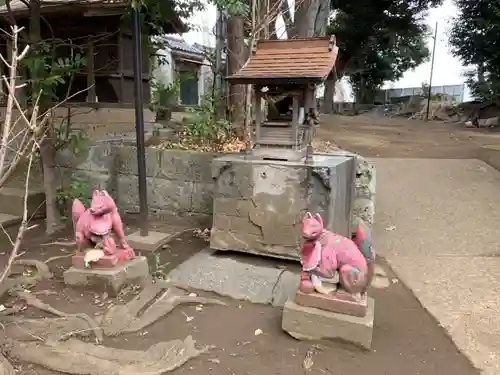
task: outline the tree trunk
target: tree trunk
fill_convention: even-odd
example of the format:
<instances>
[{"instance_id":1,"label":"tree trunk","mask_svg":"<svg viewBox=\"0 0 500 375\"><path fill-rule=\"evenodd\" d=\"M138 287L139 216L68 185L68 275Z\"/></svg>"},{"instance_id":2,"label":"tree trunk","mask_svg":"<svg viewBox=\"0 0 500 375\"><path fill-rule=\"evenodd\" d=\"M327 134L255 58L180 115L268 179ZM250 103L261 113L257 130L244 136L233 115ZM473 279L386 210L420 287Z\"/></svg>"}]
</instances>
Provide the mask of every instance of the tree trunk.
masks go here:
<instances>
[{"instance_id":1,"label":"tree trunk","mask_svg":"<svg viewBox=\"0 0 500 375\"><path fill-rule=\"evenodd\" d=\"M318 13L320 6L320 0L305 0L300 2L298 6L296 4L295 13L294 26L291 31L291 35L287 34L289 39L299 37L303 38L306 37L310 37L314 36L315 28L316 17Z\"/></svg>"},{"instance_id":2,"label":"tree trunk","mask_svg":"<svg viewBox=\"0 0 500 375\"><path fill-rule=\"evenodd\" d=\"M335 86L337 79L336 80L337 76L334 71L328 77L325 83L325 87L323 100L322 107L322 113L327 114L332 114L333 112L333 104L335 93Z\"/></svg>"},{"instance_id":3,"label":"tree trunk","mask_svg":"<svg viewBox=\"0 0 500 375\"><path fill-rule=\"evenodd\" d=\"M42 143L40 147L40 153L42 162L43 182L44 190L46 198L46 233L50 235L60 229L61 223L59 211L57 207L57 178L55 162L55 158L56 154L52 138L46 138Z\"/></svg>"},{"instance_id":4,"label":"tree trunk","mask_svg":"<svg viewBox=\"0 0 500 375\"><path fill-rule=\"evenodd\" d=\"M246 61L247 57L247 53L244 41L244 17L232 17L227 20L228 48L228 75L231 75L239 71ZM230 101L231 119L236 128L238 136L243 137L246 133L243 127L245 108L245 85L237 84L235 85L231 84L229 88Z\"/></svg>"},{"instance_id":5,"label":"tree trunk","mask_svg":"<svg viewBox=\"0 0 500 375\"><path fill-rule=\"evenodd\" d=\"M284 21L285 26L285 30L287 34L288 38L291 38L291 30L293 27L293 23L291 17L290 6L288 0L281 0L280 7L280 11ZM280 36L281 34L278 29L278 35L276 36Z\"/></svg>"},{"instance_id":6,"label":"tree trunk","mask_svg":"<svg viewBox=\"0 0 500 375\"><path fill-rule=\"evenodd\" d=\"M330 0L320 0L319 7L316 16L314 26L314 36L326 36L327 29L330 12Z\"/></svg>"},{"instance_id":7,"label":"tree trunk","mask_svg":"<svg viewBox=\"0 0 500 375\"><path fill-rule=\"evenodd\" d=\"M47 136L40 146L40 154L42 163L44 187L44 191L46 196L46 230L47 234L53 234L60 226L61 222L56 200L57 190L57 185L55 161L55 143L54 134L52 131L53 121L49 120L46 125L49 127ZM29 36L32 48L36 48L41 39L41 30L40 23L41 19L40 8L40 0L31 0L30 5ZM40 88L37 79L44 73L34 70L30 72L33 83L31 92L32 100L31 106L35 101L36 96L40 94ZM44 113L47 108L43 100L40 100L40 113Z\"/></svg>"}]
</instances>

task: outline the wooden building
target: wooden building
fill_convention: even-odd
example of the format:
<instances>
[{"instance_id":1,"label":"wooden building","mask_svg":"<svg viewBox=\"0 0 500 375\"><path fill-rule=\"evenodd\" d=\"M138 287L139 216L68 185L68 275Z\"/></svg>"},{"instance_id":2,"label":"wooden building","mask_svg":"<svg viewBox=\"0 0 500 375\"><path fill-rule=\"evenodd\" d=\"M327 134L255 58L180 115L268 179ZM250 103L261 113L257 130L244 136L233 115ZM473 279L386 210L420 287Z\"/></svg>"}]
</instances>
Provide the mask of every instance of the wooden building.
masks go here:
<instances>
[{"instance_id":1,"label":"wooden building","mask_svg":"<svg viewBox=\"0 0 500 375\"><path fill-rule=\"evenodd\" d=\"M58 57L68 57L73 49L86 57L86 66L75 76L69 93L76 93L90 87L90 89L72 97L68 102L72 104L94 107L132 107L134 103L133 45L132 41L131 20L126 3L121 0L89 0L85 1L75 0L40 0L42 17L41 26L42 39L57 40L56 52ZM0 7L0 21L4 30L9 30L7 23L10 15L15 17L18 26L25 26L28 30L29 12L22 0L12 0L10 14L5 5ZM143 94L145 106L149 105L150 99L150 56L151 50L148 35L143 35ZM173 15L172 21L165 21L165 33L177 33L187 31L186 27L178 17ZM8 56L8 39L4 37L0 49L3 56ZM66 97L67 86L62 85L57 89L60 93L59 97Z\"/></svg>"}]
</instances>

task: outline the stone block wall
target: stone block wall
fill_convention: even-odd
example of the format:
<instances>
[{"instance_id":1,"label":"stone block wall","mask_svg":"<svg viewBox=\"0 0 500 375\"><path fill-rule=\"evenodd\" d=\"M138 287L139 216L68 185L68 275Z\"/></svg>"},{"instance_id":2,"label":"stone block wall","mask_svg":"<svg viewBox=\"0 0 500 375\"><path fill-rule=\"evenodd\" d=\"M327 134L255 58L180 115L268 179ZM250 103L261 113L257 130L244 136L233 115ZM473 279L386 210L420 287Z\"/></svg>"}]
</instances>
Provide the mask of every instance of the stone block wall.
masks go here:
<instances>
[{"instance_id":1,"label":"stone block wall","mask_svg":"<svg viewBox=\"0 0 500 375\"><path fill-rule=\"evenodd\" d=\"M167 218L170 216L194 218L208 225L212 214L213 188L211 173L211 163L216 154L151 148L147 148L146 157L146 168L148 195L148 204L151 213ZM89 189L96 188L106 189L116 200L120 210L138 212L139 208L137 159L135 147L105 143L101 143L90 148L87 155L83 155L77 158L69 152L63 152L58 155L57 163L61 168L62 183L67 185L73 173L89 180Z\"/></svg>"},{"instance_id":2,"label":"stone block wall","mask_svg":"<svg viewBox=\"0 0 500 375\"><path fill-rule=\"evenodd\" d=\"M146 155L146 166L148 193L148 203L151 213L165 218L174 217L188 217L208 227L212 223L214 186L212 175L212 161L218 154L148 148ZM88 178L90 183L90 188L106 188L116 199L121 210L138 212L137 160L135 147L109 143L101 143L91 147L86 155L76 157L67 151L59 154L57 160L63 183L68 183L72 173ZM361 219L371 226L373 224L375 208L375 168L363 158L347 152L344 154L355 156L356 168L356 182L352 204L351 224L352 228ZM240 216L249 210L249 201L235 203L219 198L217 202L218 210L228 212L228 216ZM230 219L226 226L237 226L238 222ZM215 217L221 228L224 218ZM322 195L318 194L316 200L322 200Z\"/></svg>"}]
</instances>

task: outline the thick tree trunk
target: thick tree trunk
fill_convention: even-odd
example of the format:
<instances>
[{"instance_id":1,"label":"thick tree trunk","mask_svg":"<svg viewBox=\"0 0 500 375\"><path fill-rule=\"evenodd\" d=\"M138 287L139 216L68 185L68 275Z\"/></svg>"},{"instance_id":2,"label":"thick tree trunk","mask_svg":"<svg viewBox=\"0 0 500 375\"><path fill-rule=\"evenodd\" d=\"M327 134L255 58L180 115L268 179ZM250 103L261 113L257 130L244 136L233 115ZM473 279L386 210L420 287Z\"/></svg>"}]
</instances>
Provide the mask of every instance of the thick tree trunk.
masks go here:
<instances>
[{"instance_id":1,"label":"thick tree trunk","mask_svg":"<svg viewBox=\"0 0 500 375\"><path fill-rule=\"evenodd\" d=\"M326 114L330 114L333 113L333 102L335 94L335 88L337 75L333 72L333 73L329 75L325 83L325 87L323 100L321 112Z\"/></svg>"},{"instance_id":2,"label":"thick tree trunk","mask_svg":"<svg viewBox=\"0 0 500 375\"><path fill-rule=\"evenodd\" d=\"M327 29L330 12L330 0L320 0L318 11L316 15L314 26L314 36L326 36Z\"/></svg>"},{"instance_id":3,"label":"thick tree trunk","mask_svg":"<svg viewBox=\"0 0 500 375\"><path fill-rule=\"evenodd\" d=\"M314 36L315 28L316 17L318 13L320 6L321 0L305 0L296 5L295 12L294 26L288 35L288 39L299 37L310 37Z\"/></svg>"},{"instance_id":4,"label":"thick tree trunk","mask_svg":"<svg viewBox=\"0 0 500 375\"><path fill-rule=\"evenodd\" d=\"M247 58L247 53L244 41L244 17L232 17L227 21L228 47L228 75L231 75L237 72L244 64ZM231 119L235 127L236 127L238 136L242 137L245 133L243 127L245 108L245 85L235 85L231 84L229 88L230 101Z\"/></svg>"},{"instance_id":5,"label":"thick tree trunk","mask_svg":"<svg viewBox=\"0 0 500 375\"><path fill-rule=\"evenodd\" d=\"M42 162L44 191L46 196L46 230L47 234L53 234L60 226L61 222L56 199L57 189L57 185L55 161L55 144L54 135L52 131L53 122L48 120L47 125L49 127L47 136L40 146L40 154ZM29 37L33 47L36 48L41 39L41 30L40 23L41 19L40 10L40 0L32 0L30 6ZM44 73L33 70L31 73L34 84L31 91L32 99L39 95L40 89L37 83L37 78ZM40 113L42 113L48 108L44 108L44 103L40 100Z\"/></svg>"}]
</instances>

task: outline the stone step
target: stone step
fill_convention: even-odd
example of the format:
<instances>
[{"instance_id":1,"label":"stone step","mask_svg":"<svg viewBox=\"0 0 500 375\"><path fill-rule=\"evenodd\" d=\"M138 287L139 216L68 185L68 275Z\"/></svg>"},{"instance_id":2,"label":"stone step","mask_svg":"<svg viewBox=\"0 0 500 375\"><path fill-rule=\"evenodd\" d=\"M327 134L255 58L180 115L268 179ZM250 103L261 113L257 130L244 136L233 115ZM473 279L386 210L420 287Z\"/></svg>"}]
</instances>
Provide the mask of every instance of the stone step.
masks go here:
<instances>
[{"instance_id":1,"label":"stone step","mask_svg":"<svg viewBox=\"0 0 500 375\"><path fill-rule=\"evenodd\" d=\"M13 225L20 224L22 220L22 216L18 216L1 213L0 214L0 225L5 228Z\"/></svg>"},{"instance_id":2,"label":"stone step","mask_svg":"<svg viewBox=\"0 0 500 375\"><path fill-rule=\"evenodd\" d=\"M24 203L24 197L25 191L23 189L8 187L4 187L0 189L0 213L21 217L23 215ZM33 190L28 193L27 208L28 217L36 216L37 217L41 217L45 216L46 209L45 208L45 194L42 192Z\"/></svg>"}]
</instances>

